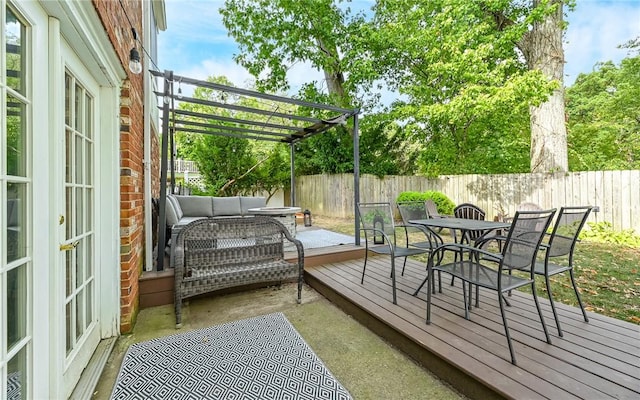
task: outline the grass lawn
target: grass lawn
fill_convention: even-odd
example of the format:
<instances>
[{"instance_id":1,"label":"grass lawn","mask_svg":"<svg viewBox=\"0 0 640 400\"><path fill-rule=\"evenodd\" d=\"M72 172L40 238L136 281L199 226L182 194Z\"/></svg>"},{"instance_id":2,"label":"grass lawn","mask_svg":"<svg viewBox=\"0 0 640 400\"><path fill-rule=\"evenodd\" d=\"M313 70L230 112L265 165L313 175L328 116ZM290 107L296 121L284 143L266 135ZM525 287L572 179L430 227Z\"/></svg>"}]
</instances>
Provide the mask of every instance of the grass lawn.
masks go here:
<instances>
[{"instance_id":1,"label":"grass lawn","mask_svg":"<svg viewBox=\"0 0 640 400\"><path fill-rule=\"evenodd\" d=\"M574 254L574 272L584 305L587 310L640 325L640 266L640 248L633 248L613 244L593 242L584 240L577 244ZM561 274L551 277L552 289L555 301L569 305L578 306L568 274ZM314 216L314 224L333 231L354 235L354 220ZM538 277L537 289L540 296L546 297L546 290L543 277ZM445 241L449 240L447 231L443 229L442 234Z\"/></svg>"}]
</instances>

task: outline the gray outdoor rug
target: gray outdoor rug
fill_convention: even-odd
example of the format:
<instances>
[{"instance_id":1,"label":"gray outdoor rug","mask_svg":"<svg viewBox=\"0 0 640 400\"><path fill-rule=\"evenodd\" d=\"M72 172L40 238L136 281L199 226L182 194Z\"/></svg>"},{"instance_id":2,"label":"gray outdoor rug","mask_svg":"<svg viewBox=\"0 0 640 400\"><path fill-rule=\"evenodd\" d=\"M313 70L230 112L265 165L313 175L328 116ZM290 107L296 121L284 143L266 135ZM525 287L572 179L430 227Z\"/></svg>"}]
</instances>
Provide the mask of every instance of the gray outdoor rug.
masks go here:
<instances>
[{"instance_id":1,"label":"gray outdoor rug","mask_svg":"<svg viewBox=\"0 0 640 400\"><path fill-rule=\"evenodd\" d=\"M112 399L350 399L350 394L333 376L282 313L274 313L147 341L132 345L126 353L111 396Z\"/></svg>"},{"instance_id":2,"label":"gray outdoor rug","mask_svg":"<svg viewBox=\"0 0 640 400\"><path fill-rule=\"evenodd\" d=\"M296 238L302 242L305 249L325 247L348 244L354 244L355 240L354 237L347 235L323 229L319 229L315 230L297 231Z\"/></svg>"}]
</instances>

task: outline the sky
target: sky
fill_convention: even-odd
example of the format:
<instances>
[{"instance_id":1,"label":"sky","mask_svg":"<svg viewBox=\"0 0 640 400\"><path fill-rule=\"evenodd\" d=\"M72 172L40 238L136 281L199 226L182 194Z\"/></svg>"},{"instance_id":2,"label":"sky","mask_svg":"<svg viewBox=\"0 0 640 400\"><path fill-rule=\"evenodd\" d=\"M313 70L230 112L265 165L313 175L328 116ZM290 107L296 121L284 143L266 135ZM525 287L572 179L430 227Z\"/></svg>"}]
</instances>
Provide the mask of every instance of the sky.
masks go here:
<instances>
[{"instance_id":1,"label":"sky","mask_svg":"<svg viewBox=\"0 0 640 400\"><path fill-rule=\"evenodd\" d=\"M228 36L218 11L223 4L224 0L165 0L167 20L167 30L159 34L157 67L161 70L171 70L180 75L203 80L210 76L224 75L237 87L247 87L252 78L243 68L235 63L232 58L238 51L233 38ZM596 62L613 61L616 65L624 58L628 56L627 50L616 47L640 35L640 0L576 0L577 4L576 10L567 14L569 26L565 36L565 86L572 85L579 73L591 73ZM323 80L322 74L312 70L309 65L297 64L290 71L291 92L295 93L307 80ZM372 0L352 0L351 9L368 9L375 2ZM391 94L382 95L388 98Z\"/></svg>"}]
</instances>

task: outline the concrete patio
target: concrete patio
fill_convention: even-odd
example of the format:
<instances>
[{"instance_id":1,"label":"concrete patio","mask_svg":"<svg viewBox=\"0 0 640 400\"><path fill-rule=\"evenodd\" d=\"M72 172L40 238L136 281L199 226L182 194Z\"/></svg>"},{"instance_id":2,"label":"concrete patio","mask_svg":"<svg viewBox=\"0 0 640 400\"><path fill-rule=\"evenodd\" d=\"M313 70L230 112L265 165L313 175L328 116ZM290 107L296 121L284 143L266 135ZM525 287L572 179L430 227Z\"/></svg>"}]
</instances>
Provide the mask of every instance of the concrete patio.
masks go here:
<instances>
[{"instance_id":1,"label":"concrete patio","mask_svg":"<svg viewBox=\"0 0 640 400\"><path fill-rule=\"evenodd\" d=\"M289 320L339 381L347 388L355 399L465 399L462 395L339 309L309 286L305 285L301 305L297 305L295 299L295 284L285 284L280 288L272 287L228 294L204 296L193 300L184 309L184 326L179 331L175 329L175 317L172 304L148 308L141 311L132 334L121 336L117 342L94 392L93 399L109 399L114 384L124 355L131 344L185 331L275 312L283 312Z\"/></svg>"}]
</instances>

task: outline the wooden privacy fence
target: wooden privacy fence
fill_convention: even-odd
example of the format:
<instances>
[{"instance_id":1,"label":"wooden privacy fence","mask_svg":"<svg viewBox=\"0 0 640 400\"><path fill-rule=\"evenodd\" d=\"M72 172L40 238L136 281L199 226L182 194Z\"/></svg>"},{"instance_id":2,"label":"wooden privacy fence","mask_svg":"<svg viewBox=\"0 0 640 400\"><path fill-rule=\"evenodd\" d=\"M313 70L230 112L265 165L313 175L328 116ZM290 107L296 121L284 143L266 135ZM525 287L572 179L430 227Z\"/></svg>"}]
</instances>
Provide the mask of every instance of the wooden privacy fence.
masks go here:
<instances>
[{"instance_id":1,"label":"wooden privacy fence","mask_svg":"<svg viewBox=\"0 0 640 400\"><path fill-rule=\"evenodd\" d=\"M381 179L371 175L361 175L360 180L360 202L395 201L400 192L433 190L443 192L456 204L469 202L477 205L487 212L487 219L492 219L499 214L513 215L519 203L533 202L544 208L585 205L597 206L599 210L590 216L590 222L611 221L614 230L634 229L636 233L640 233L640 170L625 170L621 171L592 171L565 173L541 174L461 175L452 175L429 178L417 176L387 176ZM296 178L296 205L320 215L345 218L354 218L354 191L352 174L300 176Z\"/></svg>"}]
</instances>

